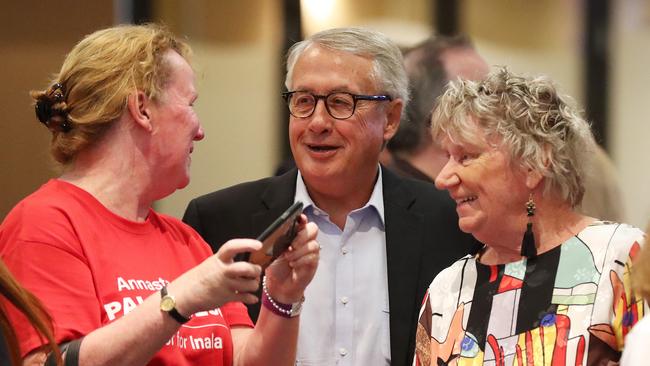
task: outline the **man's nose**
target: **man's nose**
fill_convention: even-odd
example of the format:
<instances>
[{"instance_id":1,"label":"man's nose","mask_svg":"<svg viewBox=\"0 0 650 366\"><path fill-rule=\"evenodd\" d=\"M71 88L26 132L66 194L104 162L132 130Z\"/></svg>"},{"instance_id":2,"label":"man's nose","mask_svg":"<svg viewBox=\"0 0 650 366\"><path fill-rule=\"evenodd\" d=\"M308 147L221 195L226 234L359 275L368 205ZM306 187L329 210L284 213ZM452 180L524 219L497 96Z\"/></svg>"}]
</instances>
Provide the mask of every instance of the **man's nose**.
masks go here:
<instances>
[{"instance_id":1,"label":"man's nose","mask_svg":"<svg viewBox=\"0 0 650 366\"><path fill-rule=\"evenodd\" d=\"M329 113L327 109L325 99L317 99L315 103L314 111L310 118L309 125L309 129L317 133L328 130L332 127L333 119Z\"/></svg>"}]
</instances>

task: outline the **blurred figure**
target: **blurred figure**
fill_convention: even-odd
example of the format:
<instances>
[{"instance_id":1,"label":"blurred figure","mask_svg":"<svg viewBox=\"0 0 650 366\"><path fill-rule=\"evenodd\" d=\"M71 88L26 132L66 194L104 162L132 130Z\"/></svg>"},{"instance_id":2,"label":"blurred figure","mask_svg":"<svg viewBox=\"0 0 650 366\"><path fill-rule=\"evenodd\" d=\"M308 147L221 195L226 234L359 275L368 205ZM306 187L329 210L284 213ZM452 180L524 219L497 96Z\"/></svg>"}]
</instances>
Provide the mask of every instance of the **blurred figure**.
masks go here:
<instances>
[{"instance_id":1,"label":"blurred figure","mask_svg":"<svg viewBox=\"0 0 650 366\"><path fill-rule=\"evenodd\" d=\"M621 362L621 366L634 366L647 364L650 359L650 349L649 345L650 335L650 317L645 317L637 323L627 335L625 339L625 348L622 355ZM647 302L650 301L650 249L647 245L641 250L635 265L635 269L632 278L635 287ZM646 242L650 231L650 224L647 225L646 232Z\"/></svg>"},{"instance_id":2,"label":"blurred figure","mask_svg":"<svg viewBox=\"0 0 650 366\"><path fill-rule=\"evenodd\" d=\"M632 291L629 278L632 264L644 240L642 231L629 225L605 222L576 212L584 193L584 179L595 144L589 126L568 98L559 94L549 79L522 77L502 68L493 71L482 81L459 80L451 83L439 100L432 117L432 135L450 157L435 181L436 186L446 189L456 202L460 228L485 245L478 253L464 257L442 272L432 282L421 310L417 336L416 365L603 365L618 362L626 334L648 309L647 304Z\"/></svg>"},{"instance_id":3,"label":"blurred figure","mask_svg":"<svg viewBox=\"0 0 650 366\"><path fill-rule=\"evenodd\" d=\"M0 339L0 365L7 365L18 366L23 364L18 341L16 334L8 318L7 307L14 307L32 328L48 341L43 347L44 352L53 354L54 359L59 360L56 364L60 364L60 356L58 347L54 339L51 319L44 309L39 300L26 290L19 284L8 270L2 261L0 261L0 292L2 295L2 300L0 303L0 328L2 339Z\"/></svg>"},{"instance_id":4,"label":"blurred figure","mask_svg":"<svg viewBox=\"0 0 650 366\"><path fill-rule=\"evenodd\" d=\"M586 174L585 181L585 192L583 200L578 209L580 212L588 216L597 217L604 220L619 222L624 218L623 198L620 189L617 170L607 153L603 148L597 145L593 153L592 162L590 169Z\"/></svg>"},{"instance_id":5,"label":"blurred figure","mask_svg":"<svg viewBox=\"0 0 650 366\"><path fill-rule=\"evenodd\" d=\"M241 184L194 199L189 204L184 217L216 250L226 239L257 235L283 210L297 200L305 203L304 213L319 226L318 241L322 246L319 269L307 290L299 336L297 365L407 365L412 361L418 309L427 285L436 273L474 248L471 237L459 231L451 200L431 184L400 178L379 165L379 153L398 128L403 107L408 101L408 82L399 48L383 34L363 29L343 28L322 31L293 46L288 54L285 98L290 112L289 137L297 167L284 175Z\"/></svg>"},{"instance_id":6,"label":"blurred figure","mask_svg":"<svg viewBox=\"0 0 650 366\"><path fill-rule=\"evenodd\" d=\"M404 176L432 182L435 178L445 162L445 155L433 140L430 133L430 116L436 100L443 91L448 82L458 78L474 80L483 78L488 72L488 65L475 50L469 38L462 36L433 36L403 53L412 96L412 100L405 108L399 128L394 137L388 142L382 162L390 169Z\"/></svg>"},{"instance_id":7,"label":"blurred figure","mask_svg":"<svg viewBox=\"0 0 650 366\"><path fill-rule=\"evenodd\" d=\"M194 83L194 73L189 63L190 47L162 27L152 26L117 26L89 34L72 49L50 87L33 93L37 117L52 134L51 153L64 168L61 177L49 181L14 207L0 227L0 255L22 284L42 300L54 321L56 342L79 348L78 365L294 365L299 319L299 306L306 286L314 275L318 261L318 245L314 240L318 228L303 217L299 232L292 244L293 250L270 264L263 282L263 307L255 329L242 302L251 303L259 300L252 293L259 287L261 267L248 263L234 263L234 255L259 249L262 243L244 238L225 243L215 255L197 233L177 219L152 211L152 203L187 185L194 142L205 137L193 105L198 97ZM9 311L26 365L42 365L45 360L42 337L16 311Z\"/></svg>"}]
</instances>

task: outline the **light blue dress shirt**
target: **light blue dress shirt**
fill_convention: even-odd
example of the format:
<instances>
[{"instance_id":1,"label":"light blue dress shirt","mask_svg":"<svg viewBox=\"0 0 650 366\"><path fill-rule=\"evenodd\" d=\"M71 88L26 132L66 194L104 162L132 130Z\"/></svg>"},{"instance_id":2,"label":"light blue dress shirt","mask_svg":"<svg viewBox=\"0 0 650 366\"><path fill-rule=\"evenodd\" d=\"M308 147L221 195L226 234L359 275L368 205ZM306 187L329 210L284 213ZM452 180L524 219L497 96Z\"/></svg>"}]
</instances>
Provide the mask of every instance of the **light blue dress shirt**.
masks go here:
<instances>
[{"instance_id":1,"label":"light blue dress shirt","mask_svg":"<svg viewBox=\"0 0 650 366\"><path fill-rule=\"evenodd\" d=\"M379 168L379 174L369 201L362 207L351 212L347 217L343 232L330 220L328 214L317 207L310 197L300 173L297 178L295 200L301 200L305 205L304 212L310 221L315 222L319 228L317 239L321 247L319 266L313 280L305 290L305 301L301 314L296 365L314 366L329 365L371 365L375 366L390 365L390 344L388 288L382 176Z\"/></svg>"}]
</instances>

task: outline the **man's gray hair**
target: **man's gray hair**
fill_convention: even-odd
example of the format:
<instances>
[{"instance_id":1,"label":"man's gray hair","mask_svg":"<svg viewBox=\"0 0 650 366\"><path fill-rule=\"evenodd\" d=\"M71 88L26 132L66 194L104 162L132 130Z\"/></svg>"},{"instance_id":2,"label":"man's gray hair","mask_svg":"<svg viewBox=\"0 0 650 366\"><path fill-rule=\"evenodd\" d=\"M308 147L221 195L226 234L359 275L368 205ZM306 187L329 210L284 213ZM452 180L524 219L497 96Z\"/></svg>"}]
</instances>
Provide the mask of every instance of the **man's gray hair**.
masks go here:
<instances>
[{"instance_id":1,"label":"man's gray hair","mask_svg":"<svg viewBox=\"0 0 650 366\"><path fill-rule=\"evenodd\" d=\"M287 59L287 72L285 84L288 90L293 90L291 85L294 67L299 57L312 45L316 45L337 51L345 52L371 59L373 63L373 73L372 78L381 93L385 93L394 98L402 99L404 107L409 101L408 81L404 67L402 54L398 46L385 35L379 32L360 28L335 28L319 32L302 41L295 43L288 52Z\"/></svg>"}]
</instances>

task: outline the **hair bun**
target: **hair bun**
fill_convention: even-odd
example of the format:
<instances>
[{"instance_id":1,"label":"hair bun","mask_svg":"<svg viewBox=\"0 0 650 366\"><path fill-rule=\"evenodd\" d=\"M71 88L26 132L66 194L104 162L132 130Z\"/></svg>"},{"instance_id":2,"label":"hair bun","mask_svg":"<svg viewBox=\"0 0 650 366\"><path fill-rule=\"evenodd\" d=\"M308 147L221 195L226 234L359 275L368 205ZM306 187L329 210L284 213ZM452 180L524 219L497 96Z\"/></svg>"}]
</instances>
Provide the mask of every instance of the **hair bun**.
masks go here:
<instances>
[{"instance_id":1,"label":"hair bun","mask_svg":"<svg viewBox=\"0 0 650 366\"><path fill-rule=\"evenodd\" d=\"M36 97L35 110L36 115L39 121L52 130L58 130L65 133L71 130L71 125L67 118L67 111L61 108L54 108L55 105L65 102L64 97L65 90L62 84L58 83L54 83L46 92L42 93ZM52 118L54 117L61 117L59 118Z\"/></svg>"}]
</instances>

